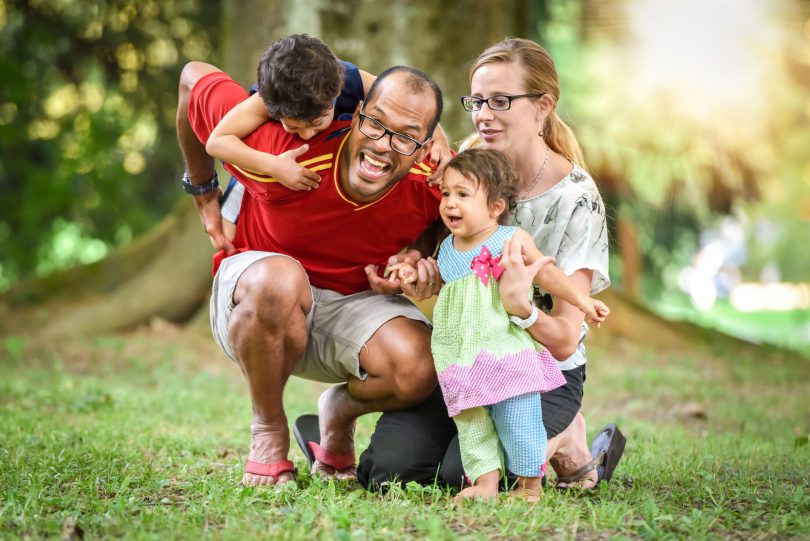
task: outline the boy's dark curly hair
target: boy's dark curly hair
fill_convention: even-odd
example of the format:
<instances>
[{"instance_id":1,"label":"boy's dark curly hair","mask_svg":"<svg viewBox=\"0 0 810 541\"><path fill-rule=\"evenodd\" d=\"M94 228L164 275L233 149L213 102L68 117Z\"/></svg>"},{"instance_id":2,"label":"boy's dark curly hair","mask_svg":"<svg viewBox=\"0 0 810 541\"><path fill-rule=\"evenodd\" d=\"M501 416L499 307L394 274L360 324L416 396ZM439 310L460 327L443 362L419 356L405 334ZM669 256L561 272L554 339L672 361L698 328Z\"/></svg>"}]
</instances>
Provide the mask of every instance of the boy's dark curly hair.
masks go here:
<instances>
[{"instance_id":1,"label":"boy's dark curly hair","mask_svg":"<svg viewBox=\"0 0 810 541\"><path fill-rule=\"evenodd\" d=\"M264 102L270 117L274 119L291 118L309 122L324 115L333 104L336 97L340 94L344 80L344 68L329 47L320 40L305 34L297 34L282 38L272 43L263 53L258 66L258 91Z\"/></svg>"},{"instance_id":2,"label":"boy's dark curly hair","mask_svg":"<svg viewBox=\"0 0 810 541\"><path fill-rule=\"evenodd\" d=\"M506 202L505 210L499 217L499 224L504 224L508 218L508 214L515 210L519 186L519 180L509 159L500 151L487 149L473 148L459 153L447 164L447 168L454 170L473 182L477 187L486 191L488 205L492 205L499 198Z\"/></svg>"}]
</instances>

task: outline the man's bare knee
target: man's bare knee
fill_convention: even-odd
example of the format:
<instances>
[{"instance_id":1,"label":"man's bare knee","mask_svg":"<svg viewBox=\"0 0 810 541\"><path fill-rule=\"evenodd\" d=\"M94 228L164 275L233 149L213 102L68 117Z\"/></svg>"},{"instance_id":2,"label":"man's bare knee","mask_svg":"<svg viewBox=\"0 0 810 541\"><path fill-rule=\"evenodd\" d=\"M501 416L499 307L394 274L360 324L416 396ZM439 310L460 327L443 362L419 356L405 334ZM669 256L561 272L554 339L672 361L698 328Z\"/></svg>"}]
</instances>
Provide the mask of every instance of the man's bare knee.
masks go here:
<instances>
[{"instance_id":1,"label":"man's bare knee","mask_svg":"<svg viewBox=\"0 0 810 541\"><path fill-rule=\"evenodd\" d=\"M190 92L193 87L201 78L210 73L222 71L212 65L197 61L191 61L186 64L181 72L179 84L181 94L184 92Z\"/></svg>"},{"instance_id":2,"label":"man's bare knee","mask_svg":"<svg viewBox=\"0 0 810 541\"><path fill-rule=\"evenodd\" d=\"M256 316L270 323L280 319L283 324L293 310L300 310L305 314L311 309L311 292L306 274L296 261L282 256L274 256L259 260L251 265L240 277L234 292L234 303L248 311L254 311Z\"/></svg>"},{"instance_id":3,"label":"man's bare knee","mask_svg":"<svg viewBox=\"0 0 810 541\"><path fill-rule=\"evenodd\" d=\"M234 302L236 306L232 312L228 327L229 337L237 352L243 351L245 347L252 350L256 348L258 342L273 343L294 355L306 345L306 316L311 308L311 292L306 276L298 263L288 258L279 256L265 258L254 263L240 277L234 293Z\"/></svg>"}]
</instances>

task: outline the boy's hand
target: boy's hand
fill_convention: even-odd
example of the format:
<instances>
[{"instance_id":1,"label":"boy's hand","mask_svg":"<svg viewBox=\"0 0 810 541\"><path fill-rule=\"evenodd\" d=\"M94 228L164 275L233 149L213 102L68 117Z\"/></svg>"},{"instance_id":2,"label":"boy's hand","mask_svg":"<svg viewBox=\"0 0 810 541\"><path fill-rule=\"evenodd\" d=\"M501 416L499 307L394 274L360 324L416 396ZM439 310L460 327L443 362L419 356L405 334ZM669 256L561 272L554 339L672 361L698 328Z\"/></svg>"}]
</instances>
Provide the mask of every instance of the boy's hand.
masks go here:
<instances>
[{"instance_id":1,"label":"boy's hand","mask_svg":"<svg viewBox=\"0 0 810 541\"><path fill-rule=\"evenodd\" d=\"M296 158L302 155L308 151L309 145L305 144L297 148L287 151L277 156L271 173L281 184L290 189L298 191L315 189L320 185L321 177L316 173L298 164Z\"/></svg>"},{"instance_id":2,"label":"boy's hand","mask_svg":"<svg viewBox=\"0 0 810 541\"><path fill-rule=\"evenodd\" d=\"M587 322L593 324L595 323L597 327L600 327L602 322L606 319L610 312L609 308L602 302L598 300L587 297L578 305L580 310L585 313Z\"/></svg>"},{"instance_id":3,"label":"boy's hand","mask_svg":"<svg viewBox=\"0 0 810 541\"><path fill-rule=\"evenodd\" d=\"M433 186L438 186L441 181L445 167L452 158L452 152L446 137L437 137L433 144L429 157L429 164L437 169L428 177L428 185Z\"/></svg>"}]
</instances>

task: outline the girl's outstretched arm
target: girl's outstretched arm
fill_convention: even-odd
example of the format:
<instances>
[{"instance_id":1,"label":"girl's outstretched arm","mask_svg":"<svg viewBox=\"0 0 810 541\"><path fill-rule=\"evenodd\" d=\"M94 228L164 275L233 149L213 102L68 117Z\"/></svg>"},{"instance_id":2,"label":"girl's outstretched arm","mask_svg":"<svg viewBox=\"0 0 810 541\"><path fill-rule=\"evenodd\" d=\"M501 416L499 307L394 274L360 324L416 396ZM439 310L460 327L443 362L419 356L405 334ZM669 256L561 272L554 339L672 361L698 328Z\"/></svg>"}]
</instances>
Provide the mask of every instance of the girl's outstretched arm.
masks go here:
<instances>
[{"instance_id":1,"label":"girl's outstretched arm","mask_svg":"<svg viewBox=\"0 0 810 541\"><path fill-rule=\"evenodd\" d=\"M576 287L573 281L560 270L556 265L544 264L534 276L534 283L538 284L552 295L580 309L586 316L589 323L601 324L609 313L608 307L600 301L590 298L587 293ZM515 234L515 241L519 242L525 250L524 258L525 264L530 265L544 257L529 234L522 229L518 229Z\"/></svg>"},{"instance_id":2,"label":"girl's outstretched arm","mask_svg":"<svg viewBox=\"0 0 810 541\"><path fill-rule=\"evenodd\" d=\"M539 256L540 252L529 235L524 232L505 242L501 263L506 269L500 281L501 299L507 312L522 318L528 318L532 311L532 305L530 299L531 286L537 274L542 274L542 270L553 268L562 276L573 290L562 291L568 296L579 297L596 303L596 310L604 316L608 308L602 303L589 298L592 271L585 269L576 270L569 278L551 264L542 269L543 262L548 260L547 256ZM569 303L561 298L556 298L553 310L550 315L541 311L536 321L528 330L534 339L543 344L556 359L565 360L575 352L580 337L581 327L585 314L576 304ZM527 263L529 258L536 258L531 264ZM550 278L546 277L541 278L544 282Z\"/></svg>"}]
</instances>

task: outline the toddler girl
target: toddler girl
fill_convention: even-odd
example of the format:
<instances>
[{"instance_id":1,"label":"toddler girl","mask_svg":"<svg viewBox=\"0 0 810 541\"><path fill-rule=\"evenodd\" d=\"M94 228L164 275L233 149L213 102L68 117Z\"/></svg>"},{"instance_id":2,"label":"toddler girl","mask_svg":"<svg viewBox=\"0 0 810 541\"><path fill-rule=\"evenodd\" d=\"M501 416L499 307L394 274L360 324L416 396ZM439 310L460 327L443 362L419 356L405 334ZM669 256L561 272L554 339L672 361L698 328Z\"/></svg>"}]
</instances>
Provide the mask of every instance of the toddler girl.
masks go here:
<instances>
[{"instance_id":1,"label":"toddler girl","mask_svg":"<svg viewBox=\"0 0 810 541\"><path fill-rule=\"evenodd\" d=\"M542 477L545 469L547 440L542 418L540 394L565 384L565 380L553 357L524 330L534 323L537 314L524 320L507 313L501 303L498 281L504 269L499 264L505 241L518 242L525 248L524 263L537 272L533 280L551 293L580 308L591 322L602 322L609 312L607 306L580 293L566 275L552 264L554 259L542 255L528 234L519 228L500 225L514 206L519 184L507 158L497 150L473 149L460 153L447 164L442 183L441 217L451 234L442 242L438 257L438 266L444 285L435 306L433 316L432 350L439 381L449 414L457 424L463 467L473 485L461 491L461 497L494 497L497 493L503 454L506 468L519 478L515 494L530 502L539 501ZM391 267L404 282L415 280L416 270L407 263Z\"/></svg>"}]
</instances>

